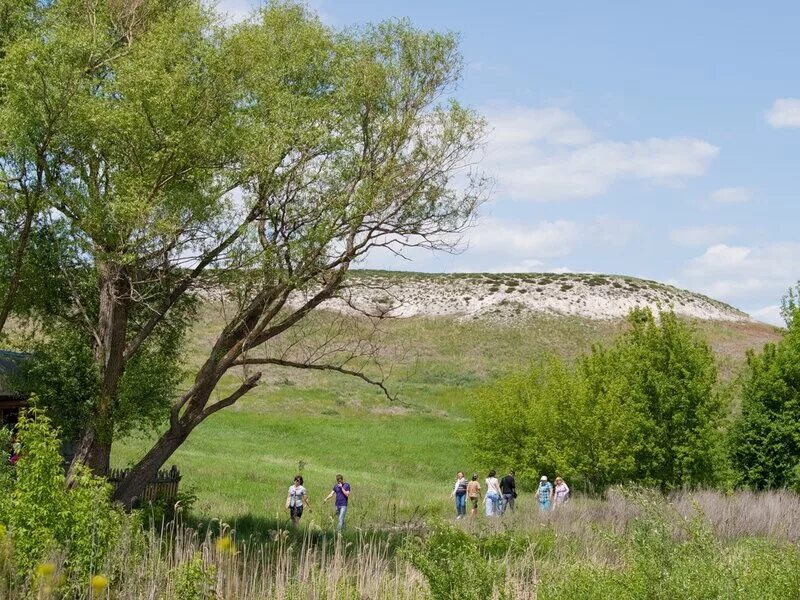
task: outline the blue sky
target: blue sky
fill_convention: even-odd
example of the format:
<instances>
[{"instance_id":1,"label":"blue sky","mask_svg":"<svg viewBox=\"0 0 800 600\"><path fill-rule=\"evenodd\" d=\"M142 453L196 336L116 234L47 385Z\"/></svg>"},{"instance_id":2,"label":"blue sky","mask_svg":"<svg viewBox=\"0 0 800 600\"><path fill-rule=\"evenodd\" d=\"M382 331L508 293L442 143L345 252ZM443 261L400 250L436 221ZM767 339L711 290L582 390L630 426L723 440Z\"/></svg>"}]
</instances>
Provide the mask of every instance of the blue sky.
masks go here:
<instances>
[{"instance_id":1,"label":"blue sky","mask_svg":"<svg viewBox=\"0 0 800 600\"><path fill-rule=\"evenodd\" d=\"M627 274L668 282L722 299L768 322L780 323L777 309L781 296L800 276L800 70L800 2L676 1L665 3L617 1L525 2L315 0L310 3L326 23L336 27L407 16L419 28L459 32L465 65L463 81L454 96L487 116L491 131L483 168L497 180L491 201L483 206L477 226L468 233L466 250L458 255L415 254L410 262L382 255L369 260L368 266L425 271L530 271L561 270ZM257 0L222 0L218 7L238 19L258 4Z\"/></svg>"}]
</instances>

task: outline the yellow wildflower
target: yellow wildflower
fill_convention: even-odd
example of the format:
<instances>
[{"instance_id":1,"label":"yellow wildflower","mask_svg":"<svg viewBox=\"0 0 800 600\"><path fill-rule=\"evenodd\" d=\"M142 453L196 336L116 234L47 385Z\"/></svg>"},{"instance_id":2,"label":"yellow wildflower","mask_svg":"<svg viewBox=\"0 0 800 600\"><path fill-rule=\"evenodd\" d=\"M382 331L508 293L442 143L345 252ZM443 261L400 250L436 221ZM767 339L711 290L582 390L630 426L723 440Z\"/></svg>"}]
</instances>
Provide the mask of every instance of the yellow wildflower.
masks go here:
<instances>
[{"instance_id":1,"label":"yellow wildflower","mask_svg":"<svg viewBox=\"0 0 800 600\"><path fill-rule=\"evenodd\" d=\"M48 578L52 577L55 571L55 564L49 562L39 564L36 568L36 575L41 578Z\"/></svg>"},{"instance_id":2,"label":"yellow wildflower","mask_svg":"<svg viewBox=\"0 0 800 600\"><path fill-rule=\"evenodd\" d=\"M234 553L235 549L233 541L230 536L223 536L217 540L216 545L218 551L222 553Z\"/></svg>"},{"instance_id":3,"label":"yellow wildflower","mask_svg":"<svg viewBox=\"0 0 800 600\"><path fill-rule=\"evenodd\" d=\"M91 587L94 593L97 594L103 592L108 585L109 581L106 576L101 574L97 574L92 577L90 581Z\"/></svg>"}]
</instances>

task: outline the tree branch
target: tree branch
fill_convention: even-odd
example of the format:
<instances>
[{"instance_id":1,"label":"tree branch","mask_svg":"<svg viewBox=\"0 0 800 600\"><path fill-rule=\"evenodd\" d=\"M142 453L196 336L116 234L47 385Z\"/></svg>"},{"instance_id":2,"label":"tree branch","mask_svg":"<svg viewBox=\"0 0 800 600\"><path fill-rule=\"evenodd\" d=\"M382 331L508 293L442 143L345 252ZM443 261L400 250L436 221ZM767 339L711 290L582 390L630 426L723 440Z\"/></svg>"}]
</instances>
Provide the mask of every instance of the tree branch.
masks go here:
<instances>
[{"instance_id":1,"label":"tree branch","mask_svg":"<svg viewBox=\"0 0 800 600\"><path fill-rule=\"evenodd\" d=\"M369 377L362 372L335 365L327 364L323 364L305 363L274 358L244 358L234 362L232 366L259 365L272 365L304 369L327 371L332 371L359 378L369 384L380 388L389 401L403 404L397 397L392 395L385 385L383 381L378 381Z\"/></svg>"},{"instance_id":2,"label":"tree branch","mask_svg":"<svg viewBox=\"0 0 800 600\"><path fill-rule=\"evenodd\" d=\"M197 419L197 422L199 422L216 412L226 407L230 406L256 386L263 373L259 372L247 378L237 390L227 397L204 409Z\"/></svg>"}]
</instances>

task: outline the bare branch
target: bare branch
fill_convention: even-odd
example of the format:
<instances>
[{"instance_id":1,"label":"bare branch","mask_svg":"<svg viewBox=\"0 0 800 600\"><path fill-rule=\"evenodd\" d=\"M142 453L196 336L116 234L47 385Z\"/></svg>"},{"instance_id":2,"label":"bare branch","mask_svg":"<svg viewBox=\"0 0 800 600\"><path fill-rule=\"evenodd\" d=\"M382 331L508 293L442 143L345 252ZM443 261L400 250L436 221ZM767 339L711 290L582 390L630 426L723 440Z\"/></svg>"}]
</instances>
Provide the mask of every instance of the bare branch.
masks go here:
<instances>
[{"instance_id":1,"label":"bare branch","mask_svg":"<svg viewBox=\"0 0 800 600\"><path fill-rule=\"evenodd\" d=\"M236 401L247 393L257 385L263 373L259 372L248 377L240 386L237 390L227 397L205 408L197 418L197 422L199 422L216 412L226 407L233 405Z\"/></svg>"},{"instance_id":2,"label":"bare branch","mask_svg":"<svg viewBox=\"0 0 800 600\"><path fill-rule=\"evenodd\" d=\"M404 404L395 396L393 396L385 385L384 381L377 381L367 376L363 372L331 364L320 364L306 363L274 358L245 358L235 361L233 366L258 365L272 365L304 369L336 372L359 378L369 384L377 387L381 389L388 400Z\"/></svg>"}]
</instances>

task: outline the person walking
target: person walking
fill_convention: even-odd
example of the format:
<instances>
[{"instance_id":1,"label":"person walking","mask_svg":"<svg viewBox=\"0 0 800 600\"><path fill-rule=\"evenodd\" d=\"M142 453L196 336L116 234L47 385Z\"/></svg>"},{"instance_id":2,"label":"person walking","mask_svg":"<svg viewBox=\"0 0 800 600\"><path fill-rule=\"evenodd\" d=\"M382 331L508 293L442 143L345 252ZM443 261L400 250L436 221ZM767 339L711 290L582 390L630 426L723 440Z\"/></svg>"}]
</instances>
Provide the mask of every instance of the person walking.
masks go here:
<instances>
[{"instance_id":1,"label":"person walking","mask_svg":"<svg viewBox=\"0 0 800 600\"><path fill-rule=\"evenodd\" d=\"M564 481L559 475L555 480L554 497L554 504L556 507L565 504L569 500L570 494L570 489Z\"/></svg>"},{"instance_id":2,"label":"person walking","mask_svg":"<svg viewBox=\"0 0 800 600\"><path fill-rule=\"evenodd\" d=\"M467 496L469 499L471 506L471 516L474 517L477 513L478 504L481 497L481 487L478 481L478 475L473 472L471 479L467 485Z\"/></svg>"},{"instance_id":3,"label":"person walking","mask_svg":"<svg viewBox=\"0 0 800 600\"><path fill-rule=\"evenodd\" d=\"M486 516L490 516L499 515L500 511L500 504L502 496L498 479L496 477L496 471L491 469L485 481L487 487L485 500L486 504Z\"/></svg>"},{"instance_id":4,"label":"person walking","mask_svg":"<svg viewBox=\"0 0 800 600\"><path fill-rule=\"evenodd\" d=\"M335 496L335 513L337 520L337 530L340 531L344 528L345 517L347 512L351 488L349 483L345 482L342 474L336 474L336 482L328 496L322 501L325 502Z\"/></svg>"},{"instance_id":5,"label":"person walking","mask_svg":"<svg viewBox=\"0 0 800 600\"><path fill-rule=\"evenodd\" d=\"M540 479L540 483L536 493L538 499L540 510L543 512L549 511L551 507L552 501L553 489L546 476L543 475Z\"/></svg>"},{"instance_id":6,"label":"person walking","mask_svg":"<svg viewBox=\"0 0 800 600\"><path fill-rule=\"evenodd\" d=\"M453 491L451 495L455 499L456 519L462 519L466 514L466 499L468 482L463 473L459 470Z\"/></svg>"},{"instance_id":7,"label":"person walking","mask_svg":"<svg viewBox=\"0 0 800 600\"><path fill-rule=\"evenodd\" d=\"M302 476L298 474L295 478L293 484L289 489L286 501L286 506L289 510L291 520L294 527L298 527L300 519L302 516L303 510L309 503L307 491L303 485L304 481Z\"/></svg>"},{"instance_id":8,"label":"person walking","mask_svg":"<svg viewBox=\"0 0 800 600\"><path fill-rule=\"evenodd\" d=\"M508 507L513 512L515 508L515 500L517 496L515 482L514 471L510 469L509 473L500 480L500 486L502 497L501 514L504 514Z\"/></svg>"}]
</instances>

